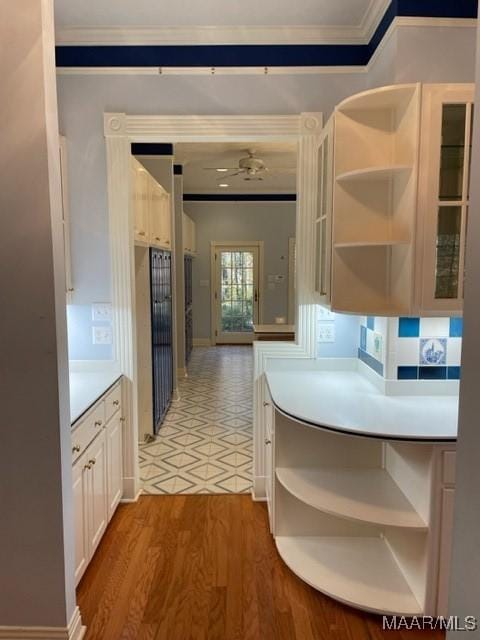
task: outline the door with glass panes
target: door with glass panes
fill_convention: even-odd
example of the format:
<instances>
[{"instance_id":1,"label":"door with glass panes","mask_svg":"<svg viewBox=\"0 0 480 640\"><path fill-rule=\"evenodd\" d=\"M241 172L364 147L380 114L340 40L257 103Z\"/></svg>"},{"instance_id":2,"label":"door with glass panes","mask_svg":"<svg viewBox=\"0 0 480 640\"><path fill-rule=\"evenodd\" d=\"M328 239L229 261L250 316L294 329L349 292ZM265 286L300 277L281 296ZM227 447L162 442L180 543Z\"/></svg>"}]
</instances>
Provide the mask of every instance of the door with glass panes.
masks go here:
<instances>
[{"instance_id":1,"label":"door with glass panes","mask_svg":"<svg viewBox=\"0 0 480 640\"><path fill-rule=\"evenodd\" d=\"M253 342L253 325L258 322L259 295L258 276L259 250L258 246L216 246L214 250L215 269L216 277L214 296L215 308L215 342L224 344L249 343Z\"/></svg>"},{"instance_id":2,"label":"door with glass panes","mask_svg":"<svg viewBox=\"0 0 480 640\"><path fill-rule=\"evenodd\" d=\"M424 196L425 210L419 212L425 216L423 252L421 314L426 315L458 314L462 312L465 269L465 245L468 221L472 124L473 120L473 85L426 85L423 94L424 106L422 128L424 137L425 161L421 167L419 193Z\"/></svg>"}]
</instances>

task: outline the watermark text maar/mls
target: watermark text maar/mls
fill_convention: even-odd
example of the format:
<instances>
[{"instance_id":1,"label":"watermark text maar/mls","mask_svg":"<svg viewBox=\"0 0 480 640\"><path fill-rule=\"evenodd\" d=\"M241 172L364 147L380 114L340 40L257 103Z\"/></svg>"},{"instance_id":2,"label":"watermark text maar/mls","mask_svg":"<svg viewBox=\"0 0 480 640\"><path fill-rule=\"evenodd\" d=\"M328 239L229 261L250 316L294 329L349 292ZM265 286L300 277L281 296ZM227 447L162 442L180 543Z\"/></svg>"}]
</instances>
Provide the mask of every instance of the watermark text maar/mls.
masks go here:
<instances>
[{"instance_id":1,"label":"watermark text maar/mls","mask_svg":"<svg viewBox=\"0 0 480 640\"><path fill-rule=\"evenodd\" d=\"M478 627L478 622L476 617L467 615L464 619L457 616L440 616L436 617L430 616L415 616L411 617L401 616L383 616L382 621L382 626L383 630L432 630L455 631L475 631Z\"/></svg>"}]
</instances>

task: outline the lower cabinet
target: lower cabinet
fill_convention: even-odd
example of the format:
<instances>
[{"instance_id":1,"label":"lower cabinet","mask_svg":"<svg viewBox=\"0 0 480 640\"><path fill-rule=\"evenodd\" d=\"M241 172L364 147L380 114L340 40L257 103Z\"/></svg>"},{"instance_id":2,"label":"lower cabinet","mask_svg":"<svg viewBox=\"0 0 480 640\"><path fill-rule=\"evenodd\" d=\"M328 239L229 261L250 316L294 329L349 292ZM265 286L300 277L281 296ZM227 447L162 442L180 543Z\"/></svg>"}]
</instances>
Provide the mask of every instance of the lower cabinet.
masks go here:
<instances>
[{"instance_id":1,"label":"lower cabinet","mask_svg":"<svg viewBox=\"0 0 480 640\"><path fill-rule=\"evenodd\" d=\"M92 434L92 439L74 462L72 470L75 532L75 579L78 584L95 551L122 496L123 472L122 430L123 420L121 416L120 405L117 398L120 394L120 383L103 398L99 401L93 410L96 417L110 415L109 404L113 405L116 411L105 424L104 420L97 420L96 424L100 423L101 428ZM90 413L74 430L73 442L82 441L82 431L91 428Z\"/></svg>"}]
</instances>

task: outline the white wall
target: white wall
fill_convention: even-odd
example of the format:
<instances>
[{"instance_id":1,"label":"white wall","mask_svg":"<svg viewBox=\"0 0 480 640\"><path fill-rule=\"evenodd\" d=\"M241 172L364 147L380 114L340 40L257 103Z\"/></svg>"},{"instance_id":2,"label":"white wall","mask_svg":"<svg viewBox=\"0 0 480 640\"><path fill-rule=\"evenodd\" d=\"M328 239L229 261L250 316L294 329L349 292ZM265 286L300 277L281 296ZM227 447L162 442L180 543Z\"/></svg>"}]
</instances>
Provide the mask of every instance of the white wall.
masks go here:
<instances>
[{"instance_id":1,"label":"white wall","mask_svg":"<svg viewBox=\"0 0 480 640\"><path fill-rule=\"evenodd\" d=\"M200 280L209 280L212 287L210 241L249 241L260 240L264 242L264 264L263 301L260 297L263 310L263 323L273 323L276 316L288 316L288 239L295 236L296 202L192 202L184 201L184 211L196 222L197 244L197 256L193 262L193 320L194 338L209 338L211 331L211 287L199 287ZM269 290L267 282L269 274L284 274L284 283L276 284L274 290Z\"/></svg>"},{"instance_id":2,"label":"white wall","mask_svg":"<svg viewBox=\"0 0 480 640\"><path fill-rule=\"evenodd\" d=\"M71 448L65 311L65 293L58 127L56 105L53 24L53 3L48 0L25 0L20 3L2 3L0 26L2 93L9 98L0 100L0 120L3 124L0 164L0 253L2 260L0 275L1 306L0 323L0 401L1 407L0 436L0 486L2 512L0 526L0 625L3 637L34 637L28 626L66 627L75 608ZM24 630L7 630L5 626L21 626Z\"/></svg>"}]
</instances>

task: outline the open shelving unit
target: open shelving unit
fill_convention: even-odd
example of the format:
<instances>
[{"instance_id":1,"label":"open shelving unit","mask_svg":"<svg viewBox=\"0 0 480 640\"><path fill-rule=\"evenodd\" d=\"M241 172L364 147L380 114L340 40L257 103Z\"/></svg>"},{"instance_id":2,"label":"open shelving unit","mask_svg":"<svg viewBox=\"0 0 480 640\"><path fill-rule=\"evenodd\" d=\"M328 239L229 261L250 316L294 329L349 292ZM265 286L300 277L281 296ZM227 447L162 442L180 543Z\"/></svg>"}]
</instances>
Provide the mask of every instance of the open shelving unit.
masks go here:
<instances>
[{"instance_id":1,"label":"open shelving unit","mask_svg":"<svg viewBox=\"0 0 480 640\"><path fill-rule=\"evenodd\" d=\"M420 85L410 84L372 90L353 96L337 106L335 113L335 141L332 236L332 288L331 305L334 310L366 314L390 315L410 312L413 301L414 273L414 240L416 220L416 189L419 143Z\"/></svg>"},{"instance_id":2,"label":"open shelving unit","mask_svg":"<svg viewBox=\"0 0 480 640\"><path fill-rule=\"evenodd\" d=\"M396 442L324 430L294 421L276 410L274 424L272 532L280 555L293 572L314 588L346 604L372 612L396 615L418 615L428 611L429 585L432 579L431 550L431 493L434 446L426 443Z\"/></svg>"}]
</instances>

